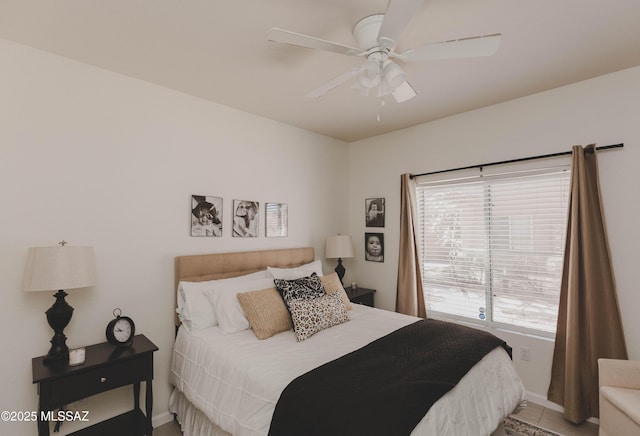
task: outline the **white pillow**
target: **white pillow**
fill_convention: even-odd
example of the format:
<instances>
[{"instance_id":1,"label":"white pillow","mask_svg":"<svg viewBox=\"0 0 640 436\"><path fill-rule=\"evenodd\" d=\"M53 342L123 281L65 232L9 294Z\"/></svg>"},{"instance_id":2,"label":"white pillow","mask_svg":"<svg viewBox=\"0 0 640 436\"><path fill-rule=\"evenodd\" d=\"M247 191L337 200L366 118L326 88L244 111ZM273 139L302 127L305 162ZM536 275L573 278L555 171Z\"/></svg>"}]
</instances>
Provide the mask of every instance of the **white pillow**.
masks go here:
<instances>
[{"instance_id":1,"label":"white pillow","mask_svg":"<svg viewBox=\"0 0 640 436\"><path fill-rule=\"evenodd\" d=\"M194 331L201 330L216 325L217 322L210 304L203 294L203 291L211 287L210 282L179 282L177 297L178 301L177 312L183 326L189 331Z\"/></svg>"},{"instance_id":2,"label":"white pillow","mask_svg":"<svg viewBox=\"0 0 640 436\"><path fill-rule=\"evenodd\" d=\"M259 279L236 282L219 283L205 292L205 296L210 302L221 330L226 334L238 332L249 329L250 325L237 297L238 293L261 290L275 286L272 278Z\"/></svg>"},{"instance_id":3,"label":"white pillow","mask_svg":"<svg viewBox=\"0 0 640 436\"><path fill-rule=\"evenodd\" d=\"M291 280L309 276L314 272L319 276L323 276L322 265L321 260L317 260L306 264L292 268L281 268L267 267L267 273L275 279Z\"/></svg>"},{"instance_id":4,"label":"white pillow","mask_svg":"<svg viewBox=\"0 0 640 436\"><path fill-rule=\"evenodd\" d=\"M223 279L199 282L189 282L183 281L179 282L177 296L177 312L180 320L187 330L192 331L201 330L218 324L215 314L209 301L203 293L213 288L216 284L229 283L234 283L268 277L265 269L257 272L241 276Z\"/></svg>"}]
</instances>

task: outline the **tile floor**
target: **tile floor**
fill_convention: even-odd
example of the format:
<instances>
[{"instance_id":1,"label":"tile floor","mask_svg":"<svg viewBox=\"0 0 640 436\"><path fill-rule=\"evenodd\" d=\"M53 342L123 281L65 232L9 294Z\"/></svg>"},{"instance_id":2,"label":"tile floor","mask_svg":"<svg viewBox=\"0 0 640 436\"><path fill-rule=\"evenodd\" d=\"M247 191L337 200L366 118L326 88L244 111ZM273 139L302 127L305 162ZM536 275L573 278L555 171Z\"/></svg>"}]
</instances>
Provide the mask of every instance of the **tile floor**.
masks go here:
<instances>
[{"instance_id":1,"label":"tile floor","mask_svg":"<svg viewBox=\"0 0 640 436\"><path fill-rule=\"evenodd\" d=\"M564 419L561 412L558 412L529 401L527 407L514 416L520 419L531 423L564 436L598 436L598 425L590 422L586 422L580 425L576 425Z\"/></svg>"},{"instance_id":2,"label":"tile floor","mask_svg":"<svg viewBox=\"0 0 640 436\"><path fill-rule=\"evenodd\" d=\"M181 432L178 424L173 421L162 425L158 427L153 429L153 436L181 436Z\"/></svg>"},{"instance_id":3,"label":"tile floor","mask_svg":"<svg viewBox=\"0 0 640 436\"><path fill-rule=\"evenodd\" d=\"M588 422L579 425L575 425L565 420L560 412L555 411L534 403L529 402L526 408L516 415L520 419L537 425L564 436L598 436L598 425ZM154 429L153 436L182 436L178 424L170 422Z\"/></svg>"}]
</instances>

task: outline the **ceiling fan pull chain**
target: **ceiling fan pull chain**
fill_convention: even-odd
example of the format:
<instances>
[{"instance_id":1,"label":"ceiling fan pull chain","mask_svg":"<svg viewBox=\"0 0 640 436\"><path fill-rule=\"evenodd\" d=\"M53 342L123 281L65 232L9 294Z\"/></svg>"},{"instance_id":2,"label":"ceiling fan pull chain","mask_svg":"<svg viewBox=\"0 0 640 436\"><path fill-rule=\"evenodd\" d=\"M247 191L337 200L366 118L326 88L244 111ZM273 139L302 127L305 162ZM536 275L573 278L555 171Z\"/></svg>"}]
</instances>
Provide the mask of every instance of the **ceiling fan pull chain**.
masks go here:
<instances>
[{"instance_id":1,"label":"ceiling fan pull chain","mask_svg":"<svg viewBox=\"0 0 640 436\"><path fill-rule=\"evenodd\" d=\"M379 61L379 74L381 78L380 85L379 84L380 104L377 116L377 121L380 122L381 118L381 113L385 103L384 98L384 87L385 83L383 69L383 62L382 57Z\"/></svg>"},{"instance_id":2,"label":"ceiling fan pull chain","mask_svg":"<svg viewBox=\"0 0 640 436\"><path fill-rule=\"evenodd\" d=\"M383 96L380 97L381 102L378 110L377 117L377 121L380 122L381 120L381 112L385 104L385 101Z\"/></svg>"}]
</instances>

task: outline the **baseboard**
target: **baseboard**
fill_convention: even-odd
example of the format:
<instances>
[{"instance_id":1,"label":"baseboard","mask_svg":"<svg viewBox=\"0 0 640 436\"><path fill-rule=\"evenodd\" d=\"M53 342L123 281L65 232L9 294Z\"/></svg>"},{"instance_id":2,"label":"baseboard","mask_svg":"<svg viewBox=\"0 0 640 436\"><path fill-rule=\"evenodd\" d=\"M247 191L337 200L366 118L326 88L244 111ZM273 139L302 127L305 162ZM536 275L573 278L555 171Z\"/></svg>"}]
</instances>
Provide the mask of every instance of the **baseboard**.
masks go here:
<instances>
[{"instance_id":1,"label":"baseboard","mask_svg":"<svg viewBox=\"0 0 640 436\"><path fill-rule=\"evenodd\" d=\"M154 428L158 427L169 422L173 420L174 417L173 414L168 411L166 411L159 414L155 415L152 416L152 424Z\"/></svg>"},{"instance_id":2,"label":"baseboard","mask_svg":"<svg viewBox=\"0 0 640 436\"><path fill-rule=\"evenodd\" d=\"M527 391L526 394L527 400L531 402L544 407L561 413L564 412L564 408L561 406L548 400L547 398L539 394L531 392L532 391Z\"/></svg>"},{"instance_id":3,"label":"baseboard","mask_svg":"<svg viewBox=\"0 0 640 436\"><path fill-rule=\"evenodd\" d=\"M556 403L550 401L545 397L539 394L528 391L526 393L527 400L531 402L546 408L552 410L556 411L560 413L564 413L564 408ZM590 417L587 421L595 424L599 424L599 419L595 417Z\"/></svg>"}]
</instances>

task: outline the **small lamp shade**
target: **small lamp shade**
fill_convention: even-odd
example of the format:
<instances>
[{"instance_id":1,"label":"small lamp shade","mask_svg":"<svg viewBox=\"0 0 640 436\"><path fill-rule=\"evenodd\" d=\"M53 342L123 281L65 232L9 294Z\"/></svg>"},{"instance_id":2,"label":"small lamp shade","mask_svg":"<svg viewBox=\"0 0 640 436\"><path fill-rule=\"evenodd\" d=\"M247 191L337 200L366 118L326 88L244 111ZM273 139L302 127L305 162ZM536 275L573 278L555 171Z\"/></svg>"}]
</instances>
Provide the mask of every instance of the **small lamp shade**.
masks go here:
<instances>
[{"instance_id":1,"label":"small lamp shade","mask_svg":"<svg viewBox=\"0 0 640 436\"><path fill-rule=\"evenodd\" d=\"M338 262L335 270L342 284L343 278L346 271L342 263L342 258L354 258L354 249L351 236L345 235L335 235L327 238L325 249L325 258L337 258Z\"/></svg>"},{"instance_id":2,"label":"small lamp shade","mask_svg":"<svg viewBox=\"0 0 640 436\"><path fill-rule=\"evenodd\" d=\"M69 359L69 350L66 344L66 337L63 331L70 321L74 309L65 300L66 293L64 289L84 288L94 285L96 273L94 253L92 247L86 247L66 246L66 241L55 247L41 247L29 248L23 286L24 291L57 291L55 295L56 301L46 312L47 321L54 331L54 335L50 342L52 346L43 361L45 365L55 365L66 364Z\"/></svg>"},{"instance_id":3,"label":"small lamp shade","mask_svg":"<svg viewBox=\"0 0 640 436\"><path fill-rule=\"evenodd\" d=\"M56 246L54 247L41 247L29 248L23 286L23 291L47 291L80 288L94 286L96 274L94 253L92 247L66 246Z\"/></svg>"},{"instance_id":4,"label":"small lamp shade","mask_svg":"<svg viewBox=\"0 0 640 436\"><path fill-rule=\"evenodd\" d=\"M351 236L347 235L336 235L328 237L326 241L325 252L325 258L354 258L354 248Z\"/></svg>"}]
</instances>

